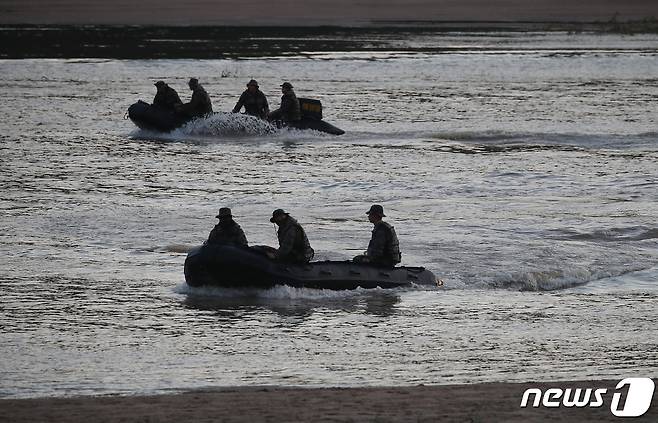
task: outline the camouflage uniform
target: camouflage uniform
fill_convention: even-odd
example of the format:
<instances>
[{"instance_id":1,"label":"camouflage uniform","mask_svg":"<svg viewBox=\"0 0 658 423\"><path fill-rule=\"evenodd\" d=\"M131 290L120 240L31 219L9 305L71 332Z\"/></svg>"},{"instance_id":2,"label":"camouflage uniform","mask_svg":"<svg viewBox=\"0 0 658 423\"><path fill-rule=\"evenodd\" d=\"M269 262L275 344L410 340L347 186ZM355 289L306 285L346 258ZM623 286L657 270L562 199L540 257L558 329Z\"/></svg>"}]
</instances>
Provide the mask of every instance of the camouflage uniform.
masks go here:
<instances>
[{"instance_id":1,"label":"camouflage uniform","mask_svg":"<svg viewBox=\"0 0 658 423\"><path fill-rule=\"evenodd\" d=\"M246 235L240 226L234 221L230 220L228 224L219 223L212 229L206 242L208 244L230 244L240 246L248 246Z\"/></svg>"},{"instance_id":2,"label":"camouflage uniform","mask_svg":"<svg viewBox=\"0 0 658 423\"><path fill-rule=\"evenodd\" d=\"M262 91L258 90L252 94L248 89L243 92L233 110L233 113L238 113L244 105L246 114L258 117L264 119L269 112L269 106L266 97Z\"/></svg>"},{"instance_id":3,"label":"camouflage uniform","mask_svg":"<svg viewBox=\"0 0 658 423\"><path fill-rule=\"evenodd\" d=\"M163 89L158 91L155 96L152 105L158 107L169 110L174 111L176 107L182 105L182 102L177 92L172 88L165 84L164 85Z\"/></svg>"},{"instance_id":4,"label":"camouflage uniform","mask_svg":"<svg viewBox=\"0 0 658 423\"><path fill-rule=\"evenodd\" d=\"M393 267L401 261L401 254L399 248L399 241L393 226L384 221L380 221L375 224L365 257L357 261L367 262L386 267Z\"/></svg>"},{"instance_id":5,"label":"camouflage uniform","mask_svg":"<svg viewBox=\"0 0 658 423\"><path fill-rule=\"evenodd\" d=\"M281 223L277 232L279 247L276 254L276 259L280 261L296 263L307 263L314 257L314 251L311 247L308 239L302 226L293 218L288 216L285 221Z\"/></svg>"},{"instance_id":6,"label":"camouflage uniform","mask_svg":"<svg viewBox=\"0 0 658 423\"><path fill-rule=\"evenodd\" d=\"M293 90L289 89L281 98L281 107L270 114L270 120L281 120L285 122L292 122L301 120L301 110L299 102Z\"/></svg>"}]
</instances>

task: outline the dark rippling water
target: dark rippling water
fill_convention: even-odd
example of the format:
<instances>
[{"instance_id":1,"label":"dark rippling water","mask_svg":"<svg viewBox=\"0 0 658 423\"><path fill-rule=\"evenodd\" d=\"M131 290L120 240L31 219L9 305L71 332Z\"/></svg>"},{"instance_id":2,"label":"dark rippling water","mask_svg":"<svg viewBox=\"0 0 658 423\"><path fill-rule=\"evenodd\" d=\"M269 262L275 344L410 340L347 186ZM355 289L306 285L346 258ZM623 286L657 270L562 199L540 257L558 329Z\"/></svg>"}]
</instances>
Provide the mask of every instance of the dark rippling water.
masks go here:
<instances>
[{"instance_id":1,"label":"dark rippling water","mask_svg":"<svg viewBox=\"0 0 658 423\"><path fill-rule=\"evenodd\" d=\"M445 54L378 52L309 52L293 57L238 60L0 60L0 322L0 397L156 392L206 386L273 385L341 386L572 379L657 375L656 308L658 304L658 36L536 34L449 35L411 40L421 47L434 42L456 47ZM365 249L371 230L363 212L373 203L382 203L400 238L404 264L427 266L445 281L445 289L385 291L329 292L280 288L269 291L198 290L185 286L182 267L186 251L205 240L220 206L231 206L251 243L277 245L269 217L274 208L286 208L304 224L319 259L346 259ZM153 98L153 80L165 79L187 99L186 80L196 75L212 97L215 111L230 111L248 79L256 78L272 103L277 104L282 80L292 81L299 96L322 99L326 120L348 131L343 137L288 130L269 136L240 116L223 114L164 135L138 131L123 115L133 101Z\"/></svg>"}]
</instances>

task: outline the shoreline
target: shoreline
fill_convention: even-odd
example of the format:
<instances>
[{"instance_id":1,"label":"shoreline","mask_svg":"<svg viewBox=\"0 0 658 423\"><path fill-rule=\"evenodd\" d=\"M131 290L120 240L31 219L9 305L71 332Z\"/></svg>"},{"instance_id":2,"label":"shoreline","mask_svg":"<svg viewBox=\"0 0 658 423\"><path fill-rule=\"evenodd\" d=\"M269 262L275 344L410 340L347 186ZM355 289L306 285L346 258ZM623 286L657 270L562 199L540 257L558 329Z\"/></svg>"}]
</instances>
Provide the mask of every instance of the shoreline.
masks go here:
<instances>
[{"instance_id":1,"label":"shoreline","mask_svg":"<svg viewBox=\"0 0 658 423\"><path fill-rule=\"evenodd\" d=\"M240 387L197 390L174 394L139 396L94 396L62 398L0 399L0 422L13 422L54 421L66 423L94 421L101 422L169 422L192 421L196 422L225 421L316 421L321 420L344 421L458 421L485 422L492 421L521 422L553 420L587 422L620 421L610 410L611 398L618 380L540 383L486 383L463 385L448 385L401 387L331 388ZM603 395L604 406L596 408L575 408L519 407L524 391L530 388L559 388L607 388L607 393ZM652 405L642 417L633 419L634 422L656 421L658 414L658 395L654 395Z\"/></svg>"},{"instance_id":2,"label":"shoreline","mask_svg":"<svg viewBox=\"0 0 658 423\"><path fill-rule=\"evenodd\" d=\"M449 35L480 37L489 34L559 33L576 34L658 34L658 19L647 19L642 21L624 22L549 22L449 21L441 22L387 21L385 25L373 26L184 26L116 25L0 25L0 59L58 58L73 59L91 58L106 59L229 59L259 57L282 57L313 52L405 51L438 54L453 51L458 48L430 42L418 47L413 41L419 37L438 37Z\"/></svg>"}]
</instances>

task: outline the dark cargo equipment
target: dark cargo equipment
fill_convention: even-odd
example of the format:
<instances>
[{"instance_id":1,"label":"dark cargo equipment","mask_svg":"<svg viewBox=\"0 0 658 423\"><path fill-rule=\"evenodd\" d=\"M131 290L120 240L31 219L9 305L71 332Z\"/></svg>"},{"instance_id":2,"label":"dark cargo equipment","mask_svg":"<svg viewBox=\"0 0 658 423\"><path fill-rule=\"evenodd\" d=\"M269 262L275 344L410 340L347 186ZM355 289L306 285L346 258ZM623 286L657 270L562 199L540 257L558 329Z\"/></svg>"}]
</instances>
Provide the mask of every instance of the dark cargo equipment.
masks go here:
<instances>
[{"instance_id":1,"label":"dark cargo equipment","mask_svg":"<svg viewBox=\"0 0 658 423\"><path fill-rule=\"evenodd\" d=\"M299 98L300 107L302 119L303 118L322 120L322 106L321 101L313 99Z\"/></svg>"}]
</instances>

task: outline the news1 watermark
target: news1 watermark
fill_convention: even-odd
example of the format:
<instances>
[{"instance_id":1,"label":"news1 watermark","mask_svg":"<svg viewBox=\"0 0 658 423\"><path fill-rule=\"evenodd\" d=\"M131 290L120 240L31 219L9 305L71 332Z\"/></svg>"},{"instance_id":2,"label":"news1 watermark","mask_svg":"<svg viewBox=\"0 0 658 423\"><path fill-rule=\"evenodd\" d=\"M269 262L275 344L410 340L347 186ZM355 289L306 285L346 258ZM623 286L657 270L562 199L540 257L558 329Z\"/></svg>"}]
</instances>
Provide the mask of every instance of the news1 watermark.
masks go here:
<instances>
[{"instance_id":1,"label":"news1 watermark","mask_svg":"<svg viewBox=\"0 0 658 423\"><path fill-rule=\"evenodd\" d=\"M608 393L608 388L549 388L544 390L537 388L529 388L524 391L521 401L520 407L537 407L557 408L561 407L570 408L574 407L579 408L589 407L596 408L604 406L606 402L604 396ZM645 414L651 406L655 387L653 380L649 378L625 378L616 385L610 405L610 410L615 417L639 417Z\"/></svg>"}]
</instances>

